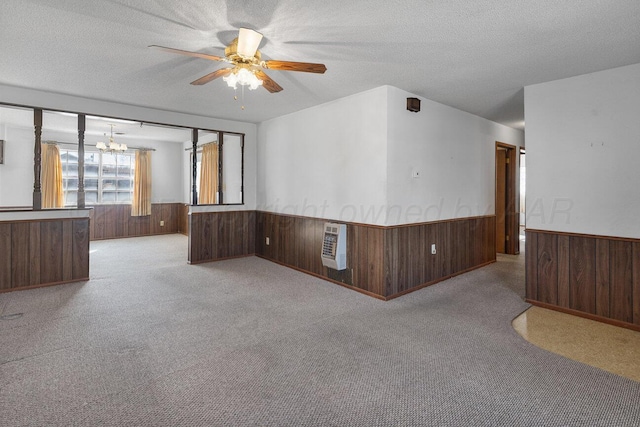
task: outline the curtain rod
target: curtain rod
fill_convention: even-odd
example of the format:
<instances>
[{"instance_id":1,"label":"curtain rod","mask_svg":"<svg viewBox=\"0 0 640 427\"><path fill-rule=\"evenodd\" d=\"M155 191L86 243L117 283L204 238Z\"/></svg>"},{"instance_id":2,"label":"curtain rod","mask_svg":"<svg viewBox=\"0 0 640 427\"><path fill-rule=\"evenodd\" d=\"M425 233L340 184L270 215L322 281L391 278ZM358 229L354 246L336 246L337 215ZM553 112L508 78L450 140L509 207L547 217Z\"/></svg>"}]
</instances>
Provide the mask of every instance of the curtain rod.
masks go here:
<instances>
[{"instance_id":1,"label":"curtain rod","mask_svg":"<svg viewBox=\"0 0 640 427\"><path fill-rule=\"evenodd\" d=\"M70 145L78 147L78 143L73 143L54 141L49 140L47 141L46 141L41 142L45 144L66 145ZM157 150L153 148L139 147L131 146L127 146L127 149L133 150L146 151L155 151ZM85 146L96 147L96 145L94 144L84 144Z\"/></svg>"},{"instance_id":2,"label":"curtain rod","mask_svg":"<svg viewBox=\"0 0 640 427\"><path fill-rule=\"evenodd\" d=\"M198 148L204 147L204 146L212 144L218 144L218 141L213 141L211 142L205 143L197 145ZM187 148L186 147L184 151L191 151L194 149L191 147Z\"/></svg>"}]
</instances>

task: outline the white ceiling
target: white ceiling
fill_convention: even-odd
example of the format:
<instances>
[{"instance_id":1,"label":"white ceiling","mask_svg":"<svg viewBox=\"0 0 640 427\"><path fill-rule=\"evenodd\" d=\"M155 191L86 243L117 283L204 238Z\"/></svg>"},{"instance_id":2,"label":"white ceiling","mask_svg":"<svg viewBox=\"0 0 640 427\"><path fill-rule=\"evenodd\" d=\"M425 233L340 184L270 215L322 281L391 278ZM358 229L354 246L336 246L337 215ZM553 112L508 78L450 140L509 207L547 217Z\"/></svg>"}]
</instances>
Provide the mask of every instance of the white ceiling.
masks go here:
<instances>
[{"instance_id":1,"label":"white ceiling","mask_svg":"<svg viewBox=\"0 0 640 427\"><path fill-rule=\"evenodd\" d=\"M640 62L640 1L636 0L519 0L450 0L446 1L350 0L297 1L293 0L91 0L2 0L0 7L0 84L24 87L186 113L251 122L258 122L379 86L392 85L415 94L517 128L523 128L523 86ZM153 44L219 55L243 25L258 30L265 36L260 48L264 59L326 63L328 71L323 75L269 70L268 74L285 89L274 95L261 88L244 94L244 101L233 101L234 92L219 79L203 86L193 86L188 83L226 64L148 49Z\"/></svg>"}]
</instances>

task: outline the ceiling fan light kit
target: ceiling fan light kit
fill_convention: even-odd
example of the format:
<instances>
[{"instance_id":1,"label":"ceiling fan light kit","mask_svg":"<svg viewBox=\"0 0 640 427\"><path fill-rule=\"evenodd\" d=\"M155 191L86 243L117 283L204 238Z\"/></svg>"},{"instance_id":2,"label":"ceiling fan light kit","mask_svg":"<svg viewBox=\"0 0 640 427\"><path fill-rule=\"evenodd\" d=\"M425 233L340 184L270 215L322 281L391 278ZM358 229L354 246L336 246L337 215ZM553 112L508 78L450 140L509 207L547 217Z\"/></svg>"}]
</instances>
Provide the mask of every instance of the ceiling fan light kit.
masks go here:
<instances>
[{"instance_id":1,"label":"ceiling fan light kit","mask_svg":"<svg viewBox=\"0 0 640 427\"><path fill-rule=\"evenodd\" d=\"M325 72L327 67L323 64L270 60L265 61L261 60L261 54L258 48L263 38L262 34L254 30L240 27L238 36L225 49L225 57L218 56L153 45L148 47L158 49L173 53L216 61L227 62L234 67L219 69L192 82L191 85L203 85L221 76L228 86L236 89L239 84L243 89L246 85L251 91L261 86L272 94L284 89L264 73L263 69L317 73L321 74Z\"/></svg>"}]
</instances>

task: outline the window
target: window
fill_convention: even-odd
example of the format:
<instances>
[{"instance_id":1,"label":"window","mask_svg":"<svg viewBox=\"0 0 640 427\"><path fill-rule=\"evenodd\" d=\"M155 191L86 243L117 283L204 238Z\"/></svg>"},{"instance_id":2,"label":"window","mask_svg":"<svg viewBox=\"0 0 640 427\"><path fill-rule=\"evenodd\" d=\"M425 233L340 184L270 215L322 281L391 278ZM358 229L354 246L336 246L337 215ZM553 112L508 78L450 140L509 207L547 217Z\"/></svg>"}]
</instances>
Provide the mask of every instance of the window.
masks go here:
<instances>
[{"instance_id":1,"label":"window","mask_svg":"<svg viewBox=\"0 0 640 427\"><path fill-rule=\"evenodd\" d=\"M135 153L124 153L118 154L91 152L85 154L84 178L85 188L85 203L93 204L131 203L133 188L135 157ZM63 171L63 185L65 197L65 206L75 206L77 202L78 174L78 152L71 150L61 150L61 159Z\"/></svg>"}]
</instances>

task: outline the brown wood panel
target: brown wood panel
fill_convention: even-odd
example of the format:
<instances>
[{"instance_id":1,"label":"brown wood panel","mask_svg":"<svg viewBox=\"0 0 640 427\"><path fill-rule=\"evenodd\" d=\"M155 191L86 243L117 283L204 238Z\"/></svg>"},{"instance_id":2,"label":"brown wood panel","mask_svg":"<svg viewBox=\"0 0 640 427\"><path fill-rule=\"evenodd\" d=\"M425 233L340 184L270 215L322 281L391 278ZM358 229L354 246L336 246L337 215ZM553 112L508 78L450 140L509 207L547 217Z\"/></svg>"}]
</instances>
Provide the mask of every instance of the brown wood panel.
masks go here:
<instances>
[{"instance_id":1,"label":"brown wood panel","mask_svg":"<svg viewBox=\"0 0 640 427\"><path fill-rule=\"evenodd\" d=\"M271 238L272 234L272 226L273 216L268 213L260 212L258 215L262 222L261 230L261 234L256 237L256 241L257 253L268 258L272 259L271 246L266 244L266 239L267 237Z\"/></svg>"},{"instance_id":2,"label":"brown wood panel","mask_svg":"<svg viewBox=\"0 0 640 427\"><path fill-rule=\"evenodd\" d=\"M400 292L399 284L401 280L400 277L400 259L399 228L393 228L384 230L385 236L385 270L384 274L385 290L384 295L392 295Z\"/></svg>"},{"instance_id":3,"label":"brown wood panel","mask_svg":"<svg viewBox=\"0 0 640 427\"><path fill-rule=\"evenodd\" d=\"M538 296L539 300L545 303L553 304L557 304L558 296L558 267L557 262L558 258L557 253L557 236L552 234L539 234L537 241L537 256Z\"/></svg>"},{"instance_id":4,"label":"brown wood panel","mask_svg":"<svg viewBox=\"0 0 640 427\"><path fill-rule=\"evenodd\" d=\"M245 223L247 227L246 233L247 239L246 237L247 242L246 249L244 253L249 254L256 254L256 224L257 226L256 217L256 211L249 211L245 213L246 214Z\"/></svg>"},{"instance_id":5,"label":"brown wood panel","mask_svg":"<svg viewBox=\"0 0 640 427\"><path fill-rule=\"evenodd\" d=\"M470 266L475 265L479 265L487 261L484 261L484 257L485 247L487 243L484 234L486 227L486 218L472 218L468 220L469 224L469 242L470 254L469 256Z\"/></svg>"},{"instance_id":6,"label":"brown wood panel","mask_svg":"<svg viewBox=\"0 0 640 427\"><path fill-rule=\"evenodd\" d=\"M369 282L369 270L366 256L361 256L361 254L366 254L368 243L367 228L357 225L353 225L353 238L354 244L350 250L353 261L352 265L353 271L353 282L356 287L364 289Z\"/></svg>"},{"instance_id":7,"label":"brown wood panel","mask_svg":"<svg viewBox=\"0 0 640 427\"><path fill-rule=\"evenodd\" d=\"M178 205L178 232L188 235L189 227L189 205L183 204Z\"/></svg>"},{"instance_id":8,"label":"brown wood panel","mask_svg":"<svg viewBox=\"0 0 640 427\"><path fill-rule=\"evenodd\" d=\"M162 215L163 211L162 205L156 204L151 204L151 214L149 218L149 234L156 235L164 233L164 227L161 227L160 223L163 219Z\"/></svg>"},{"instance_id":9,"label":"brown wood panel","mask_svg":"<svg viewBox=\"0 0 640 427\"><path fill-rule=\"evenodd\" d=\"M640 326L640 242L633 242L633 298L633 323Z\"/></svg>"},{"instance_id":10,"label":"brown wood panel","mask_svg":"<svg viewBox=\"0 0 640 427\"><path fill-rule=\"evenodd\" d=\"M569 247L569 236L557 235L558 267L557 304L562 307L570 307L570 290Z\"/></svg>"},{"instance_id":11,"label":"brown wood panel","mask_svg":"<svg viewBox=\"0 0 640 427\"><path fill-rule=\"evenodd\" d=\"M256 245L256 221L263 223L259 227L263 230L269 220L266 215L260 216L258 220L254 212L238 211L236 212L221 212L193 213L190 217L189 248L189 262L194 263L205 262L232 257L243 256L255 253ZM278 239L269 238L273 243ZM264 248L271 247L265 244Z\"/></svg>"},{"instance_id":12,"label":"brown wood panel","mask_svg":"<svg viewBox=\"0 0 640 427\"><path fill-rule=\"evenodd\" d=\"M312 232L313 230L312 238L309 250L310 254L312 270L311 271L317 274L326 275L326 267L323 266L321 256L321 251L324 234L324 225L325 221L315 219L311 221Z\"/></svg>"},{"instance_id":13,"label":"brown wood panel","mask_svg":"<svg viewBox=\"0 0 640 427\"><path fill-rule=\"evenodd\" d=\"M624 241L610 241L609 245L610 249L610 261L611 265L610 276L610 317L619 321L633 323L633 262L632 258L633 250L633 246L632 242Z\"/></svg>"},{"instance_id":14,"label":"brown wood panel","mask_svg":"<svg viewBox=\"0 0 640 427\"><path fill-rule=\"evenodd\" d=\"M595 314L595 239L586 237L571 236L569 240L570 242L569 252L570 262L570 308L573 309Z\"/></svg>"},{"instance_id":15,"label":"brown wood panel","mask_svg":"<svg viewBox=\"0 0 640 427\"><path fill-rule=\"evenodd\" d=\"M103 211L103 238L108 239L117 237L116 228L116 219L118 216L118 212L119 206L115 205L103 205L101 207Z\"/></svg>"},{"instance_id":16,"label":"brown wood panel","mask_svg":"<svg viewBox=\"0 0 640 427\"><path fill-rule=\"evenodd\" d=\"M486 262L495 260L495 242L494 217L467 219L393 227L381 227L362 224L347 224L347 271L337 273L322 266L320 257L324 220L320 219L258 212L255 222L256 242L256 253L272 260L315 274L352 285L362 290L382 296L396 295ZM430 255L430 244L436 243L437 255ZM265 237L270 237L270 246L264 243ZM458 256L454 267L453 252Z\"/></svg>"},{"instance_id":17,"label":"brown wood panel","mask_svg":"<svg viewBox=\"0 0 640 427\"><path fill-rule=\"evenodd\" d=\"M62 221L44 221L40 223L40 230L41 234L40 241L40 263L41 283L51 283L63 281L63 269L62 256L63 250L62 246L63 236L63 230Z\"/></svg>"},{"instance_id":18,"label":"brown wood panel","mask_svg":"<svg viewBox=\"0 0 640 427\"><path fill-rule=\"evenodd\" d=\"M639 298L640 292L640 240L624 238L583 235L567 233L542 232L527 230L527 298L532 302L573 311L602 320L607 320L622 325L640 325L640 316ZM557 244L558 286L557 284L558 299L557 303L545 303L541 295L553 291L549 289L543 289L544 283L539 280L537 296L529 289L534 276L538 275L541 266L536 266L534 275L530 266L531 260L531 249L533 245L549 238L545 236L556 236Z\"/></svg>"},{"instance_id":19,"label":"brown wood panel","mask_svg":"<svg viewBox=\"0 0 640 427\"><path fill-rule=\"evenodd\" d=\"M9 252L7 252L8 258L11 262L11 267L7 272L11 271L11 287L16 288L30 285L30 237L31 227L28 222L17 222L10 225L5 223L11 230L11 239Z\"/></svg>"},{"instance_id":20,"label":"brown wood panel","mask_svg":"<svg viewBox=\"0 0 640 427\"><path fill-rule=\"evenodd\" d=\"M526 266L526 281L525 290L526 298L533 300L538 300L538 267L537 263L538 259L538 249L537 245L539 233L537 233L526 231L526 248L525 252L526 256L525 258Z\"/></svg>"},{"instance_id":21,"label":"brown wood panel","mask_svg":"<svg viewBox=\"0 0 640 427\"><path fill-rule=\"evenodd\" d=\"M191 214L195 217L199 217L200 229L200 240L199 245L200 247L199 252L203 260L210 260L217 259L217 255L213 253L213 242L216 236L217 222L217 215L205 214Z\"/></svg>"},{"instance_id":22,"label":"brown wood panel","mask_svg":"<svg viewBox=\"0 0 640 427\"><path fill-rule=\"evenodd\" d=\"M187 232L188 240L188 262L191 263L198 262L198 260L202 259L199 250L199 240L201 235L200 230L199 223L199 219L193 217L196 216L192 214L188 215L188 219L187 224L188 228Z\"/></svg>"},{"instance_id":23,"label":"brown wood panel","mask_svg":"<svg viewBox=\"0 0 640 427\"><path fill-rule=\"evenodd\" d=\"M0 223L0 290L10 289L12 286L12 271L15 275L13 268L14 261L12 261L13 248L12 227L11 223ZM27 250L28 252L28 245Z\"/></svg>"},{"instance_id":24,"label":"brown wood panel","mask_svg":"<svg viewBox=\"0 0 640 427\"><path fill-rule=\"evenodd\" d=\"M610 249L609 240L601 239L596 239L596 291L595 295L596 299L596 309L595 314L605 317L610 317Z\"/></svg>"},{"instance_id":25,"label":"brown wood panel","mask_svg":"<svg viewBox=\"0 0 640 427\"><path fill-rule=\"evenodd\" d=\"M470 266L470 251L469 228L469 221L465 219L463 220L457 220L450 223L451 235L451 255L452 273L467 270Z\"/></svg>"},{"instance_id":26,"label":"brown wood panel","mask_svg":"<svg viewBox=\"0 0 640 427\"><path fill-rule=\"evenodd\" d=\"M84 279L89 277L90 261L90 242L89 219L74 219L72 225L73 240L72 257L72 276L73 280Z\"/></svg>"},{"instance_id":27,"label":"brown wood panel","mask_svg":"<svg viewBox=\"0 0 640 427\"><path fill-rule=\"evenodd\" d=\"M165 223L165 233L178 233L180 228L179 221L180 216L181 204L177 203L173 203L169 204L165 204L163 208L163 215Z\"/></svg>"},{"instance_id":28,"label":"brown wood panel","mask_svg":"<svg viewBox=\"0 0 640 427\"><path fill-rule=\"evenodd\" d=\"M384 275L383 271L384 267L384 230L379 228L367 227L367 257L368 281L366 284L362 284L362 288L375 294L385 296L384 293L383 281Z\"/></svg>"},{"instance_id":29,"label":"brown wood panel","mask_svg":"<svg viewBox=\"0 0 640 427\"><path fill-rule=\"evenodd\" d=\"M265 228L266 214L261 212L257 212L256 216L255 233L256 231L255 244L255 254L264 254L265 248L264 250L265 236Z\"/></svg>"},{"instance_id":30,"label":"brown wood panel","mask_svg":"<svg viewBox=\"0 0 640 427\"><path fill-rule=\"evenodd\" d=\"M145 218L144 217L134 216L128 216L127 221L128 236L139 236L141 233L141 218Z\"/></svg>"},{"instance_id":31,"label":"brown wood panel","mask_svg":"<svg viewBox=\"0 0 640 427\"><path fill-rule=\"evenodd\" d=\"M105 226L105 210L100 206L96 206L92 208L93 214L93 219L92 217L93 224L92 229L93 235L92 233L92 238L96 240L103 239L105 238L104 228Z\"/></svg>"},{"instance_id":32,"label":"brown wood panel","mask_svg":"<svg viewBox=\"0 0 640 427\"><path fill-rule=\"evenodd\" d=\"M41 280L41 264L40 260L41 256L41 228L39 222L30 222L29 239L29 285L37 285L48 282Z\"/></svg>"},{"instance_id":33,"label":"brown wood panel","mask_svg":"<svg viewBox=\"0 0 640 427\"><path fill-rule=\"evenodd\" d=\"M73 220L64 220L62 223L62 246L61 250L62 272L62 279L60 280L67 282L73 280L73 242L75 237L73 229Z\"/></svg>"},{"instance_id":34,"label":"brown wood panel","mask_svg":"<svg viewBox=\"0 0 640 427\"><path fill-rule=\"evenodd\" d=\"M115 227L116 233L114 237L126 237L130 236L129 229L129 219L131 215L131 205L119 205L117 212L117 217L115 223Z\"/></svg>"},{"instance_id":35,"label":"brown wood panel","mask_svg":"<svg viewBox=\"0 0 640 427\"><path fill-rule=\"evenodd\" d=\"M426 245L423 240L421 231L424 225L417 225L412 227L407 227L409 246L408 255L409 263L408 267L409 275L408 279L409 283L408 289L418 286L426 282L424 277L423 268L426 251Z\"/></svg>"}]
</instances>

